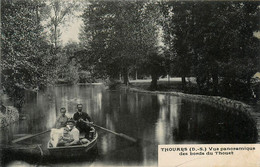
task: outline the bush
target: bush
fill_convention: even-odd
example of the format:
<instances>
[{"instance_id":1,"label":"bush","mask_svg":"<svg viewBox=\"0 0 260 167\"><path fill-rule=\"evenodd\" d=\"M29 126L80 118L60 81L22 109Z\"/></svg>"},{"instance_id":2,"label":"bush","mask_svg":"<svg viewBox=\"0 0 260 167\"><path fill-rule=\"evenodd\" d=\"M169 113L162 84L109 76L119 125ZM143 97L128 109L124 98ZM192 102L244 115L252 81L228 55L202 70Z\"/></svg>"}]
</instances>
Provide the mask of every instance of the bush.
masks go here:
<instances>
[{"instance_id":1,"label":"bush","mask_svg":"<svg viewBox=\"0 0 260 167\"><path fill-rule=\"evenodd\" d=\"M224 79L220 84L220 95L224 96L225 97L237 100L248 101L252 99L252 90L249 88L247 83L237 80L232 80Z\"/></svg>"}]
</instances>

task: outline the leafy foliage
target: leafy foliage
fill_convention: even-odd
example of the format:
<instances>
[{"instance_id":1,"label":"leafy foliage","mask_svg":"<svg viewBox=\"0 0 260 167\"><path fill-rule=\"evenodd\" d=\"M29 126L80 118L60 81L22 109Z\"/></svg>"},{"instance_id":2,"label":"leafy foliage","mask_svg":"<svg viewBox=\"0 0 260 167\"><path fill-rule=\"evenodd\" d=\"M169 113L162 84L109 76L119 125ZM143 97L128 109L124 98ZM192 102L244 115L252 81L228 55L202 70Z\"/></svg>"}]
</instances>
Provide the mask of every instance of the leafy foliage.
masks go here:
<instances>
[{"instance_id":1,"label":"leafy foliage","mask_svg":"<svg viewBox=\"0 0 260 167\"><path fill-rule=\"evenodd\" d=\"M42 87L49 82L54 82L58 80L74 83L80 79L93 75L99 78L115 80L122 74L124 83L128 85L128 75L137 71L143 75L150 75L152 79L150 88L153 90L157 89L157 81L159 77L168 74L182 77L183 90L186 91L186 77L191 76L196 77L197 87L195 93L221 95L238 99L242 97L249 98L251 89L251 77L259 68L259 39L254 36L255 32L259 31L259 2L204 2L172 1L151 2L147 1L85 1L84 5L80 5L84 1L69 1L53 0L48 1L32 0L11 1L3 0L1 4L1 23L2 59L1 63L2 69L2 85L11 97L21 99L23 95L22 90ZM60 47L60 31L61 25L65 25L83 6L84 10L82 16L83 24L80 36L80 44L74 43L68 43L65 47ZM47 41L48 34L51 40ZM45 23L45 28L40 23Z\"/></svg>"},{"instance_id":2,"label":"leafy foliage","mask_svg":"<svg viewBox=\"0 0 260 167\"><path fill-rule=\"evenodd\" d=\"M253 33L259 29L259 21L256 20L259 18L259 2L166 2L162 8L163 13L166 19L164 23L165 41L169 49L172 54L174 67L178 69L177 74L184 76L196 76L199 93L207 94L213 89L213 94L223 94L218 86L225 87L229 85L233 85L229 90L234 90L231 92L225 90L226 96L232 96L234 92L239 91L239 87L235 88L237 82L248 84L246 92L250 91L250 79L257 69L257 63L259 40L253 36Z\"/></svg>"},{"instance_id":3,"label":"leafy foliage","mask_svg":"<svg viewBox=\"0 0 260 167\"><path fill-rule=\"evenodd\" d=\"M84 24L84 28L81 35L89 38L82 38L81 40L85 45L88 55L93 62L94 71L101 77L117 78L122 73L124 77L124 83L128 84L128 74L131 69L140 69L148 71L151 73L151 70L147 70L152 64L147 61L151 55L156 55L158 49L156 49L158 29L155 24L154 18L152 16L151 11L156 11L151 8L152 4L141 2L111 2L113 1L101 2L95 1L90 3L84 12L83 16ZM144 67L148 67L145 70Z\"/></svg>"},{"instance_id":4,"label":"leafy foliage","mask_svg":"<svg viewBox=\"0 0 260 167\"><path fill-rule=\"evenodd\" d=\"M2 43L1 47L2 51L1 63L2 69L2 85L7 93L13 98L20 101L23 96L22 90L27 89L32 89L41 87L46 85L46 75L44 68L46 64L42 58L48 54L48 50L45 50L48 45L44 38L42 33L43 29L38 20L36 12L36 5L28 0L18 1L12 2L3 0L5 1L1 1L1 39Z\"/></svg>"},{"instance_id":5,"label":"leafy foliage","mask_svg":"<svg viewBox=\"0 0 260 167\"><path fill-rule=\"evenodd\" d=\"M81 7L80 8L80 3L84 3L82 1L78 0L65 1L61 0L51 0L47 1L45 6L43 10L43 14L44 24L45 25L50 42L54 45L55 51L56 54L61 46L61 42L60 38L62 33L61 34L61 29L60 31L61 26L66 26L68 21L70 21L75 14Z\"/></svg>"}]
</instances>

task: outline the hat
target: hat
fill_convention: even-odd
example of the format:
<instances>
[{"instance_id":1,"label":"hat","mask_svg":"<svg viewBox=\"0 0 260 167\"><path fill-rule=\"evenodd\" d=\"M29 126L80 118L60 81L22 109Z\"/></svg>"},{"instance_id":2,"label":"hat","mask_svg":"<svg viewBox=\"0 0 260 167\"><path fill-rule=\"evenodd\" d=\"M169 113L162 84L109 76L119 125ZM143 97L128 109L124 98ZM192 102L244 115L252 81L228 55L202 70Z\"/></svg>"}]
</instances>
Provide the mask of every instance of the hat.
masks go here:
<instances>
[{"instance_id":1,"label":"hat","mask_svg":"<svg viewBox=\"0 0 260 167\"><path fill-rule=\"evenodd\" d=\"M78 107L82 108L84 106L81 104L77 104L77 108L80 108Z\"/></svg>"},{"instance_id":2,"label":"hat","mask_svg":"<svg viewBox=\"0 0 260 167\"><path fill-rule=\"evenodd\" d=\"M71 118L65 123L68 124L69 122L73 122L71 123L75 124L75 121Z\"/></svg>"},{"instance_id":3,"label":"hat","mask_svg":"<svg viewBox=\"0 0 260 167\"><path fill-rule=\"evenodd\" d=\"M61 113L66 113L66 108L62 107L60 110Z\"/></svg>"}]
</instances>

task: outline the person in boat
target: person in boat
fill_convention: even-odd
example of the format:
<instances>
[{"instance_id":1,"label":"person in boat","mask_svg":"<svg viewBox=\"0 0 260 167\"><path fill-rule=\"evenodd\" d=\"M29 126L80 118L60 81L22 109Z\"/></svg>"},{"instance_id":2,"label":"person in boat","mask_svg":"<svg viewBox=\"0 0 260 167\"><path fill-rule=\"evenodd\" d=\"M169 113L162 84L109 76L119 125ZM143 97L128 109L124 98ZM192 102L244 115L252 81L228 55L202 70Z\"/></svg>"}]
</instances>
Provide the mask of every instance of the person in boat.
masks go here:
<instances>
[{"instance_id":1,"label":"person in boat","mask_svg":"<svg viewBox=\"0 0 260 167\"><path fill-rule=\"evenodd\" d=\"M76 122L76 126L79 130L81 132L85 132L85 137L88 138L90 130L91 130L91 126L89 126L93 123L90 117L86 112L82 112L83 105L82 104L78 104L77 107L77 111L73 116L73 118ZM86 123L87 122L89 123Z\"/></svg>"},{"instance_id":2,"label":"person in boat","mask_svg":"<svg viewBox=\"0 0 260 167\"><path fill-rule=\"evenodd\" d=\"M64 114L66 114L66 110L63 106L60 110L61 115L57 118L55 125L55 128L59 129L63 127L66 127L66 124L68 120L68 117Z\"/></svg>"},{"instance_id":3,"label":"person in boat","mask_svg":"<svg viewBox=\"0 0 260 167\"><path fill-rule=\"evenodd\" d=\"M73 141L74 140L72 136L71 134L70 136L70 131L68 127L64 127L63 130L63 134L59 137L58 141L57 146L65 146L66 143L69 143Z\"/></svg>"},{"instance_id":4,"label":"person in boat","mask_svg":"<svg viewBox=\"0 0 260 167\"><path fill-rule=\"evenodd\" d=\"M63 145L67 146L79 144L79 138L80 134L79 130L75 127L75 121L73 119L69 119L67 122L67 126L64 128L63 135L60 140L58 146Z\"/></svg>"}]
</instances>

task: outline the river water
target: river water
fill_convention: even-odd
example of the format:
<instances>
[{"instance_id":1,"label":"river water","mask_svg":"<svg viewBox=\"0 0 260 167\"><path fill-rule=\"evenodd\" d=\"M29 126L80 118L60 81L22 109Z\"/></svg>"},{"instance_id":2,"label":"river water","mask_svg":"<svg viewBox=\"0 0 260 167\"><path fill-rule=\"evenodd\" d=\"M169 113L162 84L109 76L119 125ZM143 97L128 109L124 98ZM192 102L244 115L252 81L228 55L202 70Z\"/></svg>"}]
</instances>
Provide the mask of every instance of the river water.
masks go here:
<instances>
[{"instance_id":1,"label":"river water","mask_svg":"<svg viewBox=\"0 0 260 167\"><path fill-rule=\"evenodd\" d=\"M72 86L61 86L49 88L45 92L41 92L36 95L27 95L25 103L22 109L22 115L20 121L0 131L1 135L0 139L1 145L6 144L12 140L26 134L33 134L52 128L59 113L59 109L64 106L67 110L67 114L70 118L76 110L76 105L79 103L83 104L83 110L88 113L96 124L116 132L125 134L139 140L139 144L137 145L125 139L104 131L98 130L99 135L98 142L98 154L93 161L84 161L76 162L72 160L68 163L59 162L54 164L57 166L84 166L88 165L95 166L126 166L130 165L139 166L157 166L157 148L159 144L188 144L211 143L253 143L257 142L257 131L255 125L248 116L240 112L227 109L218 109L208 105L173 96L158 94L131 93L122 91L107 91L103 85L89 85L81 86L76 85ZM20 144L41 144L45 147L49 138L49 133L21 142ZM13 160L6 165L10 166L19 164L28 165L29 162L18 160L13 156ZM53 164L42 162L47 166L53 166Z\"/></svg>"}]
</instances>

